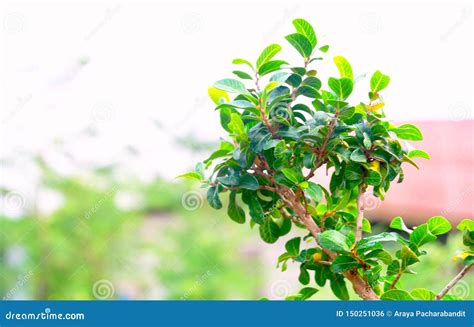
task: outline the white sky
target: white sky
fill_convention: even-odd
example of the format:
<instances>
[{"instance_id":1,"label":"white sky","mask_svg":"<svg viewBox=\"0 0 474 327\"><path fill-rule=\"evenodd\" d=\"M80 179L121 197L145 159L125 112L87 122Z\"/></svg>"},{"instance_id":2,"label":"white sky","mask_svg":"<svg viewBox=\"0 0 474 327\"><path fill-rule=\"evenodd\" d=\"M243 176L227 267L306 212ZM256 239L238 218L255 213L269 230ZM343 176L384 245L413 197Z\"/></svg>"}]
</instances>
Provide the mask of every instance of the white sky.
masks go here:
<instances>
[{"instance_id":1,"label":"white sky","mask_svg":"<svg viewBox=\"0 0 474 327\"><path fill-rule=\"evenodd\" d=\"M331 57L342 54L351 62L355 74L370 74L377 69L391 76L391 84L385 93L387 115L396 120L472 119L473 63L472 2L435 2L403 1L396 4L380 1L368 3L303 1L173 2L138 3L134 1L110 2L93 1L88 4L56 3L17 4L13 2L2 6L1 54L2 106L1 113L2 157L19 158L18 153L41 153L51 158L58 169L66 173L74 171L74 165L55 153L52 143L62 139L65 148L73 157L73 163L82 165L123 161L135 174L147 178L155 172L170 178L190 168L190 164L202 158L193 156L170 141L172 135L193 135L196 140L211 141L222 135L217 114L207 96L207 87L220 78L232 77L232 58L241 57L254 61L266 45L276 42L284 47L280 58L300 60L294 49L284 40L284 36L293 32L292 19L300 17L307 19L315 26L320 45L330 44L331 48L322 67L316 67L326 83L328 74L338 75ZM359 82L352 98L355 102L366 99L368 78ZM26 170L15 174L3 174L6 180L28 183ZM128 145L138 148L141 157L131 158L123 148ZM90 139L84 131L93 126L98 135ZM161 122L166 131L159 131L151 119ZM29 159L25 158L22 165L28 170Z\"/></svg>"}]
</instances>

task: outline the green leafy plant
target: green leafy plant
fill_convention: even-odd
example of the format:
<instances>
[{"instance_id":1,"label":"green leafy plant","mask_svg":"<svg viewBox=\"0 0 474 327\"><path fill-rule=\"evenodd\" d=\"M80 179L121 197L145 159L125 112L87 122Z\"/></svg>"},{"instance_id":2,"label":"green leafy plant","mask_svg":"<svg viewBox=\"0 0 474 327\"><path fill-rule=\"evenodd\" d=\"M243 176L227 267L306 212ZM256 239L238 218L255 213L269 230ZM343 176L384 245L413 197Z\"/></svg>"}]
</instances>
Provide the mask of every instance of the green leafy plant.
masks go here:
<instances>
[{"instance_id":1,"label":"green leafy plant","mask_svg":"<svg viewBox=\"0 0 474 327\"><path fill-rule=\"evenodd\" d=\"M305 286L299 293L287 298L304 300L316 293L317 289L309 286L312 274L315 283L321 287L328 283L336 297L349 300L347 281L362 299L376 300L449 299L448 291L462 276L452 282L438 295L427 289L402 290L399 282L403 275L415 273L411 268L426 252L422 247L452 229L446 217L436 216L414 229L408 228L401 217L394 218L390 227L400 232L388 232L372 235L370 222L364 217L364 198L372 195L383 200L392 182L402 182L404 177L402 165L409 164L418 168L414 158L430 158L423 150L409 150L402 140L417 141L422 140L422 132L412 124L396 126L387 119L383 110L384 104L381 93L390 83L390 77L377 70L371 77L367 103L350 104L349 100L356 82L350 63L342 56L333 57L339 76L329 78L325 87L316 69L323 55L330 47L326 45L320 46L312 26L302 18L293 21L296 32L285 37L303 58L301 65L292 65L275 57L281 49L281 45L273 44L265 48L254 64L244 59L235 59L233 63L245 69L232 72L240 79L221 79L209 89L209 95L215 103L223 129L228 133L229 139L221 141L220 147L193 171L181 176L198 179L208 189L207 200L212 208L222 209L221 195L229 193L228 216L239 224L245 223L247 217L243 206L248 207L251 227L258 226L260 236L266 243L273 243L287 234L293 226L307 230L304 240L314 241L310 248L302 248L303 241L299 236L286 242L286 251L278 259L279 266L285 271L289 259L300 264L299 282ZM466 220L457 227L465 232L464 243L470 249L462 254L465 266L460 274L464 275L473 265L472 220ZM317 169L324 169L332 175L327 188L313 180ZM398 244L394 254L385 248L388 241ZM209 167L213 172L206 178L205 171Z\"/></svg>"}]
</instances>

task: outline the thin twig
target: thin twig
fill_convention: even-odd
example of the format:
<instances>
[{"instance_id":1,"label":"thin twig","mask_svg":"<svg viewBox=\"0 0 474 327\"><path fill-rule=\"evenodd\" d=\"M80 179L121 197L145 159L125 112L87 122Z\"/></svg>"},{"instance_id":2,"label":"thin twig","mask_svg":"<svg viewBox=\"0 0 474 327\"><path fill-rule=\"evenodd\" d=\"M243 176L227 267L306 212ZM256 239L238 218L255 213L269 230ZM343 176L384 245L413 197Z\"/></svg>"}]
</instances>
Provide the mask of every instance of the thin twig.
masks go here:
<instances>
[{"instance_id":1,"label":"thin twig","mask_svg":"<svg viewBox=\"0 0 474 327\"><path fill-rule=\"evenodd\" d=\"M455 284L461 280L469 270L470 269L472 268L473 264L471 264L469 265L464 267L459 273L459 274L454 277L445 287L435 298L436 300L440 300L441 299L453 288Z\"/></svg>"},{"instance_id":2,"label":"thin twig","mask_svg":"<svg viewBox=\"0 0 474 327\"><path fill-rule=\"evenodd\" d=\"M391 284L390 289L394 289L396 285L400 279L402 275L403 272L401 271L400 270Z\"/></svg>"}]
</instances>

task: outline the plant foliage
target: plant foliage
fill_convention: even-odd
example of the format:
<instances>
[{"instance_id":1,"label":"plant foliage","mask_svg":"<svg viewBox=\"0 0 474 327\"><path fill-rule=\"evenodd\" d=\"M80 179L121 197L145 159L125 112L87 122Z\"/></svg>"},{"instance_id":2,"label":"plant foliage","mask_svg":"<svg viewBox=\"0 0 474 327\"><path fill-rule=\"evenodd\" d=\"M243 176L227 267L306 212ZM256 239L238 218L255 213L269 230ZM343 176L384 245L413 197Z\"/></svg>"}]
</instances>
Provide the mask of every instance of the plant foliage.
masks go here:
<instances>
[{"instance_id":1,"label":"plant foliage","mask_svg":"<svg viewBox=\"0 0 474 327\"><path fill-rule=\"evenodd\" d=\"M319 75L317 69L329 47L320 43L312 26L302 18L292 21L296 31L284 37L302 58L300 64L290 64L278 57L281 46L273 43L264 49L254 64L244 59L236 59L232 62L243 69L233 72L239 79L227 78L218 81L208 91L216 106L222 127L229 136L204 162L205 168L211 171L205 178L201 163L195 172L188 173L188 177L199 179L208 190L207 199L212 208L219 209L224 205L220 198L229 193L228 216L239 224L249 220L251 226L258 226L260 236L266 243L273 243L285 235L294 227L304 229L308 233L305 238L314 240L312 247L303 249L301 238L293 238L286 243L286 252L279 257L278 264L285 270L289 259L300 264L300 282L306 286L313 278L315 284L321 287L328 283L335 295L341 299L349 299L347 284L351 284L357 294L364 299L406 300L416 298L431 299L432 291L421 289L410 292L399 288L399 281L403 274L414 274L413 267L425 253L423 246L450 231L451 225L445 217L437 216L410 230L399 216L394 219L390 227L398 231L371 235L370 222L364 218L364 197L370 194L383 200L392 183L401 183L404 178L403 167L407 164L418 167L413 158L430 158L423 150L408 150L405 140L418 141L423 139L420 129L411 124L395 125L386 118L382 93L389 85L391 78L377 69L368 82L368 100L356 101L351 95L356 85L353 70L348 60L341 56L334 57L334 75L326 79ZM467 220L459 227L465 232L465 244L470 248L463 255L466 265L472 265L472 220ZM330 184L326 187L312 179L319 168L331 173ZM317 292L315 288L303 288L300 293L288 299L307 299ZM384 248L388 241L397 244L398 250L392 254Z\"/></svg>"}]
</instances>

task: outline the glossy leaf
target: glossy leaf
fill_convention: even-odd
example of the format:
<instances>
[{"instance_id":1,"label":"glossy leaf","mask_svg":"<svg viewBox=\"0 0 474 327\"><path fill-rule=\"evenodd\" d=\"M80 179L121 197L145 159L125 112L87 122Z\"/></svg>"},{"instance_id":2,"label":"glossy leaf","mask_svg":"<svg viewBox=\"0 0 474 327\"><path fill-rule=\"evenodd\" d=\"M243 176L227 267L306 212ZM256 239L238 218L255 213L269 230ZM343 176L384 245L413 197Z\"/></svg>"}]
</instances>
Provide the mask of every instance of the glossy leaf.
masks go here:
<instances>
[{"instance_id":1,"label":"glossy leaf","mask_svg":"<svg viewBox=\"0 0 474 327\"><path fill-rule=\"evenodd\" d=\"M293 34L291 34L285 37L290 44L305 58L309 58L311 56L313 47L312 47L311 43L304 35L297 33Z\"/></svg>"},{"instance_id":2,"label":"glossy leaf","mask_svg":"<svg viewBox=\"0 0 474 327\"><path fill-rule=\"evenodd\" d=\"M415 126L411 124L405 124L398 127L390 129L393 132L401 139L408 140L419 141L423 139L423 137L421 131Z\"/></svg>"},{"instance_id":3,"label":"glossy leaf","mask_svg":"<svg viewBox=\"0 0 474 327\"><path fill-rule=\"evenodd\" d=\"M344 100L351 94L353 87L353 82L348 78L342 78L338 79L330 77L328 81L328 84L331 89L339 98L339 99Z\"/></svg>"},{"instance_id":4,"label":"glossy leaf","mask_svg":"<svg viewBox=\"0 0 474 327\"><path fill-rule=\"evenodd\" d=\"M214 85L214 87L220 90L227 91L227 92L245 94L249 94L243 83L237 80L233 79L224 79L217 81Z\"/></svg>"},{"instance_id":5,"label":"glossy leaf","mask_svg":"<svg viewBox=\"0 0 474 327\"><path fill-rule=\"evenodd\" d=\"M450 222L445 218L441 216L435 216L431 218L427 222L429 230L433 235L439 235L444 234L450 231L452 227L451 226Z\"/></svg>"},{"instance_id":6,"label":"glossy leaf","mask_svg":"<svg viewBox=\"0 0 474 327\"><path fill-rule=\"evenodd\" d=\"M310 43L312 47L313 50L316 45L317 45L317 38L313 28L306 20L302 19L295 19L294 21L293 19L293 24L295 27L298 33L303 35L307 38Z\"/></svg>"},{"instance_id":7,"label":"glossy leaf","mask_svg":"<svg viewBox=\"0 0 474 327\"><path fill-rule=\"evenodd\" d=\"M347 236L335 230L328 230L318 234L318 242L322 247L334 252L339 253L348 253L350 249L350 241Z\"/></svg>"},{"instance_id":8,"label":"glossy leaf","mask_svg":"<svg viewBox=\"0 0 474 327\"><path fill-rule=\"evenodd\" d=\"M245 222L245 213L243 209L237 204L236 197L236 193L235 191L231 191L229 198L229 202L227 214L231 219L240 224L246 223Z\"/></svg>"},{"instance_id":9,"label":"glossy leaf","mask_svg":"<svg viewBox=\"0 0 474 327\"><path fill-rule=\"evenodd\" d=\"M219 190L217 186L213 186L208 189L207 195L207 199L210 206L215 209L221 209L222 207L222 203L219 197Z\"/></svg>"},{"instance_id":10,"label":"glossy leaf","mask_svg":"<svg viewBox=\"0 0 474 327\"><path fill-rule=\"evenodd\" d=\"M370 81L370 85L372 92L376 93L382 90L387 87L390 81L390 77L381 73L378 69L372 76Z\"/></svg>"},{"instance_id":11,"label":"glossy leaf","mask_svg":"<svg viewBox=\"0 0 474 327\"><path fill-rule=\"evenodd\" d=\"M279 236L279 228L277 224L271 219L267 219L260 225L259 230L259 232L262 239L263 240L267 243L274 243L278 240Z\"/></svg>"},{"instance_id":12,"label":"glossy leaf","mask_svg":"<svg viewBox=\"0 0 474 327\"><path fill-rule=\"evenodd\" d=\"M381 295L381 300L413 300L413 298L407 291L401 290L390 290Z\"/></svg>"},{"instance_id":13,"label":"glossy leaf","mask_svg":"<svg viewBox=\"0 0 474 327\"><path fill-rule=\"evenodd\" d=\"M351 65L350 64L347 60L347 59L341 56L336 56L335 58L334 56L334 61L339 71L341 79L342 77L348 78L352 81L354 79Z\"/></svg>"},{"instance_id":14,"label":"glossy leaf","mask_svg":"<svg viewBox=\"0 0 474 327\"><path fill-rule=\"evenodd\" d=\"M281 46L277 44L271 44L262 51L256 62L257 69L259 70L261 66L269 61L280 51L281 51Z\"/></svg>"}]
</instances>

